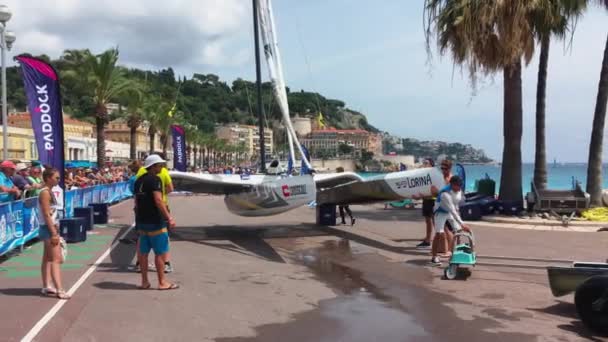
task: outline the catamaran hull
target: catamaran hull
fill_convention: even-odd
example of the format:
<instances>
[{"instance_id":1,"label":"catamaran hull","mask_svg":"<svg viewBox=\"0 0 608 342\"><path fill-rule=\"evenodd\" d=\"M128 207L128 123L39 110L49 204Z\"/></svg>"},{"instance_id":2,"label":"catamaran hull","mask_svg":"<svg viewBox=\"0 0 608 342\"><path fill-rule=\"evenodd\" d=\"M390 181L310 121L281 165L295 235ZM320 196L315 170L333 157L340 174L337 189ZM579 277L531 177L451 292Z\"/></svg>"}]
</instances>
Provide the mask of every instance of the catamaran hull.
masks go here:
<instances>
[{"instance_id":1,"label":"catamaran hull","mask_svg":"<svg viewBox=\"0 0 608 342\"><path fill-rule=\"evenodd\" d=\"M242 193L230 194L226 195L224 201L229 211L237 215L250 217L267 216L283 213L309 203L316 199L316 187L312 176L295 176L293 177L288 177L265 180L263 183L253 186L251 191Z\"/></svg>"}]
</instances>

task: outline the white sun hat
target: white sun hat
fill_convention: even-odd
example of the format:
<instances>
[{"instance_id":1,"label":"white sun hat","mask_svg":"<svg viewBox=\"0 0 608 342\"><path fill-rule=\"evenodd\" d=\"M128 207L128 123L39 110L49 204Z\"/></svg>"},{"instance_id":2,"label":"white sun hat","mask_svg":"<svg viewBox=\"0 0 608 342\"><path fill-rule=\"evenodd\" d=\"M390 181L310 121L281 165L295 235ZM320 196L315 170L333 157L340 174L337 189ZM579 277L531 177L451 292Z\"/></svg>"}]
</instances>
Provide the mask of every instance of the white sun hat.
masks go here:
<instances>
[{"instance_id":1,"label":"white sun hat","mask_svg":"<svg viewBox=\"0 0 608 342\"><path fill-rule=\"evenodd\" d=\"M166 161L164 160L159 156L155 154L152 154L145 159L144 164L144 168L146 168L146 169L156 164L162 163L166 163Z\"/></svg>"}]
</instances>

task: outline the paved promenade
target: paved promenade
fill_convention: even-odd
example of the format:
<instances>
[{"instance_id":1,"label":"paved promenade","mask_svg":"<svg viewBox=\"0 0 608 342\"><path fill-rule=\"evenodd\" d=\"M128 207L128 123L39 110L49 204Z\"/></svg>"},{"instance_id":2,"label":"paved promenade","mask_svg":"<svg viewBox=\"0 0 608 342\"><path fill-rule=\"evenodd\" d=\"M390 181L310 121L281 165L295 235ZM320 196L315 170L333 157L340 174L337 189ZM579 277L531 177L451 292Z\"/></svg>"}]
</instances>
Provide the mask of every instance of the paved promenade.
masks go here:
<instances>
[{"instance_id":1,"label":"paved promenade","mask_svg":"<svg viewBox=\"0 0 608 342\"><path fill-rule=\"evenodd\" d=\"M75 290L74 297L60 307L56 299L41 297L39 274L40 244L35 244L23 253L0 263L0 303L4 315L0 321L1 341L20 341L26 336L38 341L451 341L562 341L601 340L589 333L577 320L572 297L553 298L548 287L544 266L564 265L573 260L604 261L608 256L608 233L576 231L506 228L500 223L474 223L479 263L468 280L441 280L442 269L425 267L429 252L414 249L424 229L419 210L383 209L382 205L352 207L357 219L356 226L318 227L314 225L314 210L305 207L278 216L262 218L244 218L230 214L224 207L222 198L214 196L171 197L171 207L179 224L172 242L172 258L175 270L169 277L182 286L176 291L138 290L139 276L130 269L135 253L135 245L118 241L122 237L131 237L132 203L126 202L111 208L112 224L96 228L86 243L70 245L70 254L64 268L67 286Z\"/></svg>"}]
</instances>

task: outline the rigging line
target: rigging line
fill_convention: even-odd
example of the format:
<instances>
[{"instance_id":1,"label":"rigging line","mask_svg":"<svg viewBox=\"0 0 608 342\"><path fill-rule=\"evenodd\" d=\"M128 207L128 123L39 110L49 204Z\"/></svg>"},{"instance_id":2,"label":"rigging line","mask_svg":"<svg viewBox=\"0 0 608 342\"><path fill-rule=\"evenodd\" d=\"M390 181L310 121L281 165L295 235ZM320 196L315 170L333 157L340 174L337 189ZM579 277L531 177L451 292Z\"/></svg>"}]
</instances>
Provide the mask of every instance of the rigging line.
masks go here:
<instances>
[{"instance_id":1,"label":"rigging line","mask_svg":"<svg viewBox=\"0 0 608 342\"><path fill-rule=\"evenodd\" d=\"M295 17L296 29L298 37L298 41L303 52L305 63L307 67L308 75L313 88L313 92L317 107L317 109L320 113L322 111L318 94L315 90L318 89L316 85L315 81L312 75L312 69L309 60L308 56L307 51L304 45L301 30L299 24L300 20L296 10Z\"/></svg>"}]
</instances>

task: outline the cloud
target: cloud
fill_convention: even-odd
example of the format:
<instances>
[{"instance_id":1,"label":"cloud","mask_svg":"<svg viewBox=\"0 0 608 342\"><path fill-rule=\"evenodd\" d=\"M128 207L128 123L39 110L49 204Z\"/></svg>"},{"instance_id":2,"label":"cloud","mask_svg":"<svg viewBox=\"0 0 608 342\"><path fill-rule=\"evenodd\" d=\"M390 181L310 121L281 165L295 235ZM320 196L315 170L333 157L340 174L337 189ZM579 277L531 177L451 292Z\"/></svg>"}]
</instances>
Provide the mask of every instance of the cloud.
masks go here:
<instances>
[{"instance_id":1,"label":"cloud","mask_svg":"<svg viewBox=\"0 0 608 342\"><path fill-rule=\"evenodd\" d=\"M57 58L65 48L89 48L96 53L113 46L119 46L121 53L121 62L130 65L145 65L159 68L171 66L184 70L202 66L226 66L243 63L243 47L238 43L250 29L251 23L249 2L238 0L177 0L172 2L156 0L116 0L94 1L62 0L49 1L37 0L9 0L5 3L14 13L8 27L17 33L17 41L14 48L16 53L46 54Z\"/></svg>"}]
</instances>

